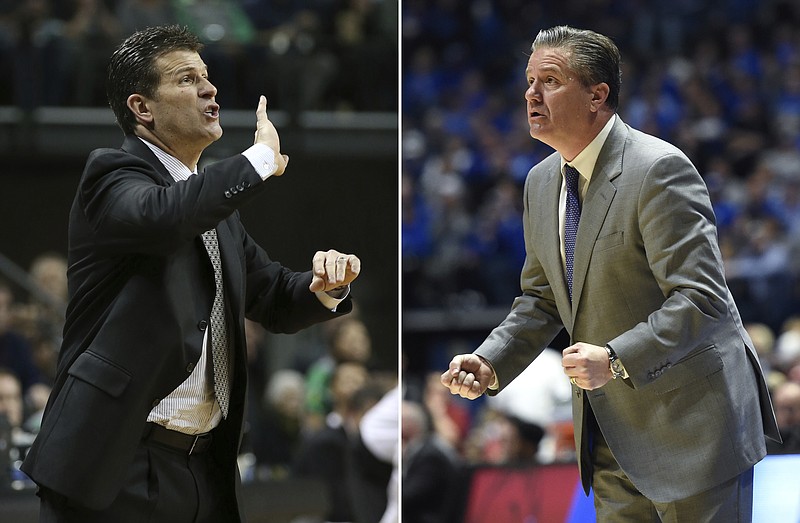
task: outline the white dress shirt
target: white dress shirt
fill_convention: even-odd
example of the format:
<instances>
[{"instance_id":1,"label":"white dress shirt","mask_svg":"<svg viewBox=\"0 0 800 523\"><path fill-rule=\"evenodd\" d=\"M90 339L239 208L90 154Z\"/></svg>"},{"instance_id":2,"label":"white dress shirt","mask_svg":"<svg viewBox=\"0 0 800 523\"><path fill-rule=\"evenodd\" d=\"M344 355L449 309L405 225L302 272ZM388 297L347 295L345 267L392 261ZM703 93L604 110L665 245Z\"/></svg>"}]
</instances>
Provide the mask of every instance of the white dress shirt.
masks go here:
<instances>
[{"instance_id":1,"label":"white dress shirt","mask_svg":"<svg viewBox=\"0 0 800 523\"><path fill-rule=\"evenodd\" d=\"M219 405L214 395L212 369L209 365L208 347L209 329L205 331L200 359L187 379L168 395L149 413L147 421L159 424L171 430L189 434L202 434L210 431L220 423L222 416ZM273 151L265 144L255 144L242 153L251 163L261 178L265 180L273 174L276 168ZM161 162L176 182L184 181L197 174L176 158L143 139L142 140ZM324 292L315 293L321 303L333 312L347 295L347 291L339 298L335 298Z\"/></svg>"},{"instance_id":2,"label":"white dress shirt","mask_svg":"<svg viewBox=\"0 0 800 523\"><path fill-rule=\"evenodd\" d=\"M597 161L601 150L617 118L616 114L614 114L594 139L569 163L561 156L561 166L562 182L559 200L559 224L560 250L562 261L566 267L564 239L566 200L567 193L564 178L564 166L568 163L578 171L580 175L578 181L580 200L583 201Z\"/></svg>"}]
</instances>

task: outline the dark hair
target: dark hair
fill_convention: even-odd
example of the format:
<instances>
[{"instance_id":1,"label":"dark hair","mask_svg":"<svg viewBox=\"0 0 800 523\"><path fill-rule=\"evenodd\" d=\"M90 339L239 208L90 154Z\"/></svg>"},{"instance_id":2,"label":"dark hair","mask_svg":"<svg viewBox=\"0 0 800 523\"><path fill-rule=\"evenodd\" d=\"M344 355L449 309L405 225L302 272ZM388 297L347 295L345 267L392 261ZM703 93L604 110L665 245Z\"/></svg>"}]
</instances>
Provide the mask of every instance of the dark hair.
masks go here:
<instances>
[{"instance_id":1,"label":"dark hair","mask_svg":"<svg viewBox=\"0 0 800 523\"><path fill-rule=\"evenodd\" d=\"M530 49L534 51L538 48L550 48L561 49L567 52L567 59L570 67L583 85L587 86L605 83L609 86L609 93L606 103L613 111L617 109L619 101L619 93L621 85L620 53L617 47L610 38L592 31L573 28L568 26L558 26L539 31Z\"/></svg>"},{"instance_id":2,"label":"dark hair","mask_svg":"<svg viewBox=\"0 0 800 523\"><path fill-rule=\"evenodd\" d=\"M184 50L200 52L204 46L199 39L185 27L173 25L151 27L137 32L128 37L113 53L109 62L106 86L108 102L115 115L118 124L125 134L133 133L137 122L127 106L127 100L130 95L136 93L153 98L159 85L161 72L156 68L155 62L161 56L173 51Z\"/></svg>"}]
</instances>

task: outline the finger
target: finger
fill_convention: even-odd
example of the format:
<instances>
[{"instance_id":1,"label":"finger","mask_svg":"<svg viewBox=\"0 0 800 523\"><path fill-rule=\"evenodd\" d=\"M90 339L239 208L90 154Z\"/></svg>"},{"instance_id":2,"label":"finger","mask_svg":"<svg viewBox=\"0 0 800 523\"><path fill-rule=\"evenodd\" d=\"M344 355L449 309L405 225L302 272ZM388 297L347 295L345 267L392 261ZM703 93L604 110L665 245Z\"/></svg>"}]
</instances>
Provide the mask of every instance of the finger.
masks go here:
<instances>
[{"instance_id":1,"label":"finger","mask_svg":"<svg viewBox=\"0 0 800 523\"><path fill-rule=\"evenodd\" d=\"M482 386L481 385L478 381L474 381L472 386L471 389L471 396L473 396L469 399L474 399L478 397L483 394Z\"/></svg>"},{"instance_id":2,"label":"finger","mask_svg":"<svg viewBox=\"0 0 800 523\"><path fill-rule=\"evenodd\" d=\"M327 276L327 283L332 284L336 282L336 267L337 257L335 251L328 251L326 256L324 265L325 269L325 273Z\"/></svg>"},{"instance_id":3,"label":"finger","mask_svg":"<svg viewBox=\"0 0 800 523\"><path fill-rule=\"evenodd\" d=\"M312 260L312 267L314 275L323 276L325 273L325 267L326 253L322 251L317 251L314 256Z\"/></svg>"},{"instance_id":4,"label":"finger","mask_svg":"<svg viewBox=\"0 0 800 523\"><path fill-rule=\"evenodd\" d=\"M355 275L360 274L361 266L361 262L359 258L355 255L351 255L349 262L350 271Z\"/></svg>"},{"instance_id":5,"label":"finger","mask_svg":"<svg viewBox=\"0 0 800 523\"><path fill-rule=\"evenodd\" d=\"M265 95L260 95L258 105L256 110L257 124L257 129L261 127L261 126L268 118L266 112L266 107L267 103Z\"/></svg>"},{"instance_id":6,"label":"finger","mask_svg":"<svg viewBox=\"0 0 800 523\"><path fill-rule=\"evenodd\" d=\"M343 281L345 277L349 261L349 257L345 255L338 255L335 260L335 284Z\"/></svg>"},{"instance_id":7,"label":"finger","mask_svg":"<svg viewBox=\"0 0 800 523\"><path fill-rule=\"evenodd\" d=\"M472 379L469 382L468 388L466 381L462 386L459 395L467 399L474 399L478 397L482 394L482 388L480 382L474 379L474 375L470 375Z\"/></svg>"},{"instance_id":8,"label":"finger","mask_svg":"<svg viewBox=\"0 0 800 523\"><path fill-rule=\"evenodd\" d=\"M312 274L313 272L312 280L309 286L309 290L312 292L319 292L325 290L325 283L323 277L325 274L325 268L324 266L326 257L326 253L322 251L317 251L312 259Z\"/></svg>"},{"instance_id":9,"label":"finger","mask_svg":"<svg viewBox=\"0 0 800 523\"><path fill-rule=\"evenodd\" d=\"M458 383L456 378L451 378L448 383L448 385L447 385L449 389L451 394L455 395L459 394L460 386L460 384Z\"/></svg>"},{"instance_id":10,"label":"finger","mask_svg":"<svg viewBox=\"0 0 800 523\"><path fill-rule=\"evenodd\" d=\"M475 375L470 372L466 372L462 370L458 377L461 384L461 389L465 394L469 394L470 389L472 388L472 384L475 383Z\"/></svg>"},{"instance_id":11,"label":"finger","mask_svg":"<svg viewBox=\"0 0 800 523\"><path fill-rule=\"evenodd\" d=\"M450 363L447 373L449 376L450 380L457 376L461 370L462 360L463 357L460 355L453 358Z\"/></svg>"},{"instance_id":12,"label":"finger","mask_svg":"<svg viewBox=\"0 0 800 523\"><path fill-rule=\"evenodd\" d=\"M449 369L447 371L443 372L440 378L442 385L448 388L449 388L452 381L452 375Z\"/></svg>"}]
</instances>

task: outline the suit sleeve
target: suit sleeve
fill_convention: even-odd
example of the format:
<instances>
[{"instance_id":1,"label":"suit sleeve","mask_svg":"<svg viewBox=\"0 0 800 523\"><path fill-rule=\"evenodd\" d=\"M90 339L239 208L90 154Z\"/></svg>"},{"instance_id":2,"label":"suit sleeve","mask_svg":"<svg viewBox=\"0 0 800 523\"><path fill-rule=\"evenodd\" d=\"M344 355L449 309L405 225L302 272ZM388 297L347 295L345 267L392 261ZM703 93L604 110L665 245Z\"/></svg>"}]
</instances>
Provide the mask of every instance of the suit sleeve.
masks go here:
<instances>
[{"instance_id":1,"label":"suit sleeve","mask_svg":"<svg viewBox=\"0 0 800 523\"><path fill-rule=\"evenodd\" d=\"M245 314L247 318L262 324L268 331L276 333L294 333L311 325L349 313L352 309L352 301L349 296L337 307L336 312L329 311L309 288L312 277L312 271L295 272L270 259L267 253L246 232L236 213L235 217L230 220L238 229L238 236L243 239L245 281Z\"/></svg>"},{"instance_id":2,"label":"suit sleeve","mask_svg":"<svg viewBox=\"0 0 800 523\"><path fill-rule=\"evenodd\" d=\"M722 260L718 245L714 216L706 187L697 170L685 156L675 153L662 156L653 163L643 180L637 205L639 231L649 267L641 269L650 271L663 295L663 303L650 314L647 319L609 342L625 366L635 387L651 382L646 373L660 362L676 362L689 353L714 339L714 333L729 314L729 295L724 277Z\"/></svg>"},{"instance_id":3,"label":"suit sleeve","mask_svg":"<svg viewBox=\"0 0 800 523\"><path fill-rule=\"evenodd\" d=\"M201 174L184 181L168 185L154 167L142 159L120 150L96 150L90 155L78 193L78 203L93 231L93 240L97 249L115 253L138 253L164 256L174 251L181 243L190 241L203 232L212 228L244 203L263 190L264 184L248 160L241 154L211 165Z\"/></svg>"}]
</instances>

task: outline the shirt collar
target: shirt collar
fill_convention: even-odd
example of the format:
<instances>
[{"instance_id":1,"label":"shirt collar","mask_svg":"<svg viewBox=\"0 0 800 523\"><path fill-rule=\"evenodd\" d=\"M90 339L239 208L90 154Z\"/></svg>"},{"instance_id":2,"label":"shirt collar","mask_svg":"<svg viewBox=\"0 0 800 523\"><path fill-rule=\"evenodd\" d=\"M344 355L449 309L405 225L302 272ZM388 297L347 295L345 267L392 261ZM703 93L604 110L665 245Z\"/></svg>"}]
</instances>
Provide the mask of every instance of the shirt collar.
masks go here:
<instances>
[{"instance_id":1,"label":"shirt collar","mask_svg":"<svg viewBox=\"0 0 800 523\"><path fill-rule=\"evenodd\" d=\"M577 155L573 161L568 163L573 167L578 170L582 178L588 182L591 178L593 171L601 150L617 118L615 113L605 125L594 139ZM564 173L564 165L567 163L562 155L561 160L561 172Z\"/></svg>"},{"instance_id":2,"label":"shirt collar","mask_svg":"<svg viewBox=\"0 0 800 523\"><path fill-rule=\"evenodd\" d=\"M198 173L195 171L191 171L188 167L175 157L164 151L157 146L140 137L138 137L155 155L164 166L175 181L182 181L186 180L191 176Z\"/></svg>"}]
</instances>

